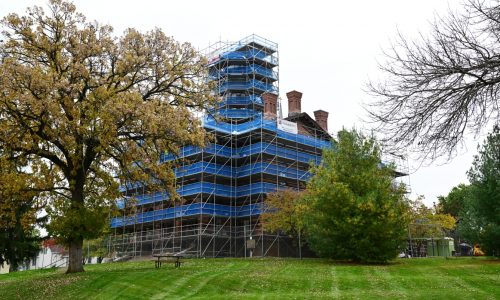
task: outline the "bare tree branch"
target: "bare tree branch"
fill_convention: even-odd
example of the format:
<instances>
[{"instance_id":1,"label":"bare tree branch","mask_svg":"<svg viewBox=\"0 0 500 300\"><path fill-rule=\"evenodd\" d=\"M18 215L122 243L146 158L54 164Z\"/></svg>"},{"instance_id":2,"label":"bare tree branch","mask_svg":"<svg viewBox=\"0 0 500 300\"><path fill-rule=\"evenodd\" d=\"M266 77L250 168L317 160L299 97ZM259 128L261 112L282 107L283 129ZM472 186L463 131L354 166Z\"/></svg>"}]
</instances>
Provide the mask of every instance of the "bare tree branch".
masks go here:
<instances>
[{"instance_id":1,"label":"bare tree branch","mask_svg":"<svg viewBox=\"0 0 500 300\"><path fill-rule=\"evenodd\" d=\"M383 136L383 143L393 151L408 150L418 151L422 158L433 159L442 156L452 157L463 144L464 135L468 133L478 134L484 126L491 122L496 123L500 122L499 99L500 77L500 5L497 0L491 4L478 0L470 0L462 13L450 12L446 18L438 18L434 23L429 38L422 34L415 40L410 40L399 33L397 40L385 55L388 60L378 67L387 75L387 80L379 82L368 82L369 93L378 99L367 107L371 120L377 124L377 129Z\"/></svg>"}]
</instances>

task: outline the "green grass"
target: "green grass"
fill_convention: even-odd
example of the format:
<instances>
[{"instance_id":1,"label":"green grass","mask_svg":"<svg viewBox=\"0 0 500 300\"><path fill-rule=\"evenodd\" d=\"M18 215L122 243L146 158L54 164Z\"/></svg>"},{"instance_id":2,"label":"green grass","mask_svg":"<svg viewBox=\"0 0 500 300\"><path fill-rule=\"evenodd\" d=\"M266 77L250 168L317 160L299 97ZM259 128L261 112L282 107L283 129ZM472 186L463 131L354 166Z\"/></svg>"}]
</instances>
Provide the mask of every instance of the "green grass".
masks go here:
<instances>
[{"instance_id":1,"label":"green grass","mask_svg":"<svg viewBox=\"0 0 500 300\"><path fill-rule=\"evenodd\" d=\"M299 260L295 259L197 259L187 260L181 268L175 269L172 264L164 265L163 269L155 269L152 261L117 263L86 266L86 272L79 274L65 275L62 270L43 270L20 272L0 276L0 299L176 299L180 298L219 299L315 299L319 298L404 299L500 299L500 261L481 258L471 258L437 259L420 259L400 260L388 265L359 265L316 259Z\"/></svg>"}]
</instances>

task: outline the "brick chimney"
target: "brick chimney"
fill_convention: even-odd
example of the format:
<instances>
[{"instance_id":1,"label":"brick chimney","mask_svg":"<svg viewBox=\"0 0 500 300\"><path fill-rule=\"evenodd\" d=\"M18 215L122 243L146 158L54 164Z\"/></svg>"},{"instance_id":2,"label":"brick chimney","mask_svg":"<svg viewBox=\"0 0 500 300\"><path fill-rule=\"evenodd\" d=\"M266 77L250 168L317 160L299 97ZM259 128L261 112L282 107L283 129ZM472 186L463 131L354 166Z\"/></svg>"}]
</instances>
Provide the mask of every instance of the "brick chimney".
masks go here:
<instances>
[{"instance_id":1,"label":"brick chimney","mask_svg":"<svg viewBox=\"0 0 500 300\"><path fill-rule=\"evenodd\" d=\"M277 115L277 100L278 96L274 94L268 93L263 93L261 96L263 100L264 104L264 118L267 119L276 119Z\"/></svg>"},{"instance_id":2,"label":"brick chimney","mask_svg":"<svg viewBox=\"0 0 500 300\"><path fill-rule=\"evenodd\" d=\"M286 95L288 99L288 116L290 116L301 113L301 103L302 93L295 90L288 92Z\"/></svg>"},{"instance_id":3,"label":"brick chimney","mask_svg":"<svg viewBox=\"0 0 500 300\"><path fill-rule=\"evenodd\" d=\"M325 111L321 110L316 110L318 111L314 111L315 120L321 128L327 132L328 132L328 117L329 113Z\"/></svg>"}]
</instances>

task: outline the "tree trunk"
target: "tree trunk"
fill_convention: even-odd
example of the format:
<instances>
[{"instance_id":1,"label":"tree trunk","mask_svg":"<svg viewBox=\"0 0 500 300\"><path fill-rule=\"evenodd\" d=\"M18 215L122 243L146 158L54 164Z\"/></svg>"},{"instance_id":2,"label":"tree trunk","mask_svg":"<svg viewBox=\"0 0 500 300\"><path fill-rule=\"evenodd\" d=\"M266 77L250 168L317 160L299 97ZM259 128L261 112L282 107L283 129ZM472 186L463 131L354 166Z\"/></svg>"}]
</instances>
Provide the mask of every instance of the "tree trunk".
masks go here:
<instances>
[{"instance_id":1,"label":"tree trunk","mask_svg":"<svg viewBox=\"0 0 500 300\"><path fill-rule=\"evenodd\" d=\"M83 238L80 232L73 232L76 234L72 237L70 237L69 250L69 257L68 268L66 273L75 273L84 271L83 266ZM70 209L74 212L81 213L82 209L81 209L84 205L84 186L85 178L83 170L79 168L75 171L76 175L74 179L74 185L70 186L72 193L71 205ZM78 226L78 230L82 230ZM77 224L80 226L82 224Z\"/></svg>"},{"instance_id":2,"label":"tree trunk","mask_svg":"<svg viewBox=\"0 0 500 300\"><path fill-rule=\"evenodd\" d=\"M68 268L66 272L67 273L73 273L82 272L84 271L83 266L83 238L79 238L81 239L75 239L74 241L70 242L69 249L69 259Z\"/></svg>"}]
</instances>

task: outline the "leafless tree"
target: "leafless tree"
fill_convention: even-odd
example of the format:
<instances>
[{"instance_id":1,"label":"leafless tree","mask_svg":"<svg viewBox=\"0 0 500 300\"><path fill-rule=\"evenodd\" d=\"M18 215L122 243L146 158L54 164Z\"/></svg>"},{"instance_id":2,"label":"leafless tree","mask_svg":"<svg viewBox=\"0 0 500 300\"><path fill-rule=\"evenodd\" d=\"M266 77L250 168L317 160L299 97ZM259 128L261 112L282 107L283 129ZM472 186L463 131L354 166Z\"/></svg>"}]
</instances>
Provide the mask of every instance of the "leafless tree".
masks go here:
<instances>
[{"instance_id":1,"label":"leafless tree","mask_svg":"<svg viewBox=\"0 0 500 300\"><path fill-rule=\"evenodd\" d=\"M433 23L430 35L421 33L417 39L409 39L399 33L397 40L385 54L387 60L379 67L387 76L387 80L379 82L370 82L368 86L369 92L377 99L367 107L372 120L376 122L386 144L395 150L407 149L416 150L425 158L434 159L444 155L450 157L463 145L464 135L470 133L478 134L486 124L500 122L499 98L500 92L500 1L487 2L482 0L468 0L461 12L451 12L445 17L439 17Z\"/></svg>"}]
</instances>

